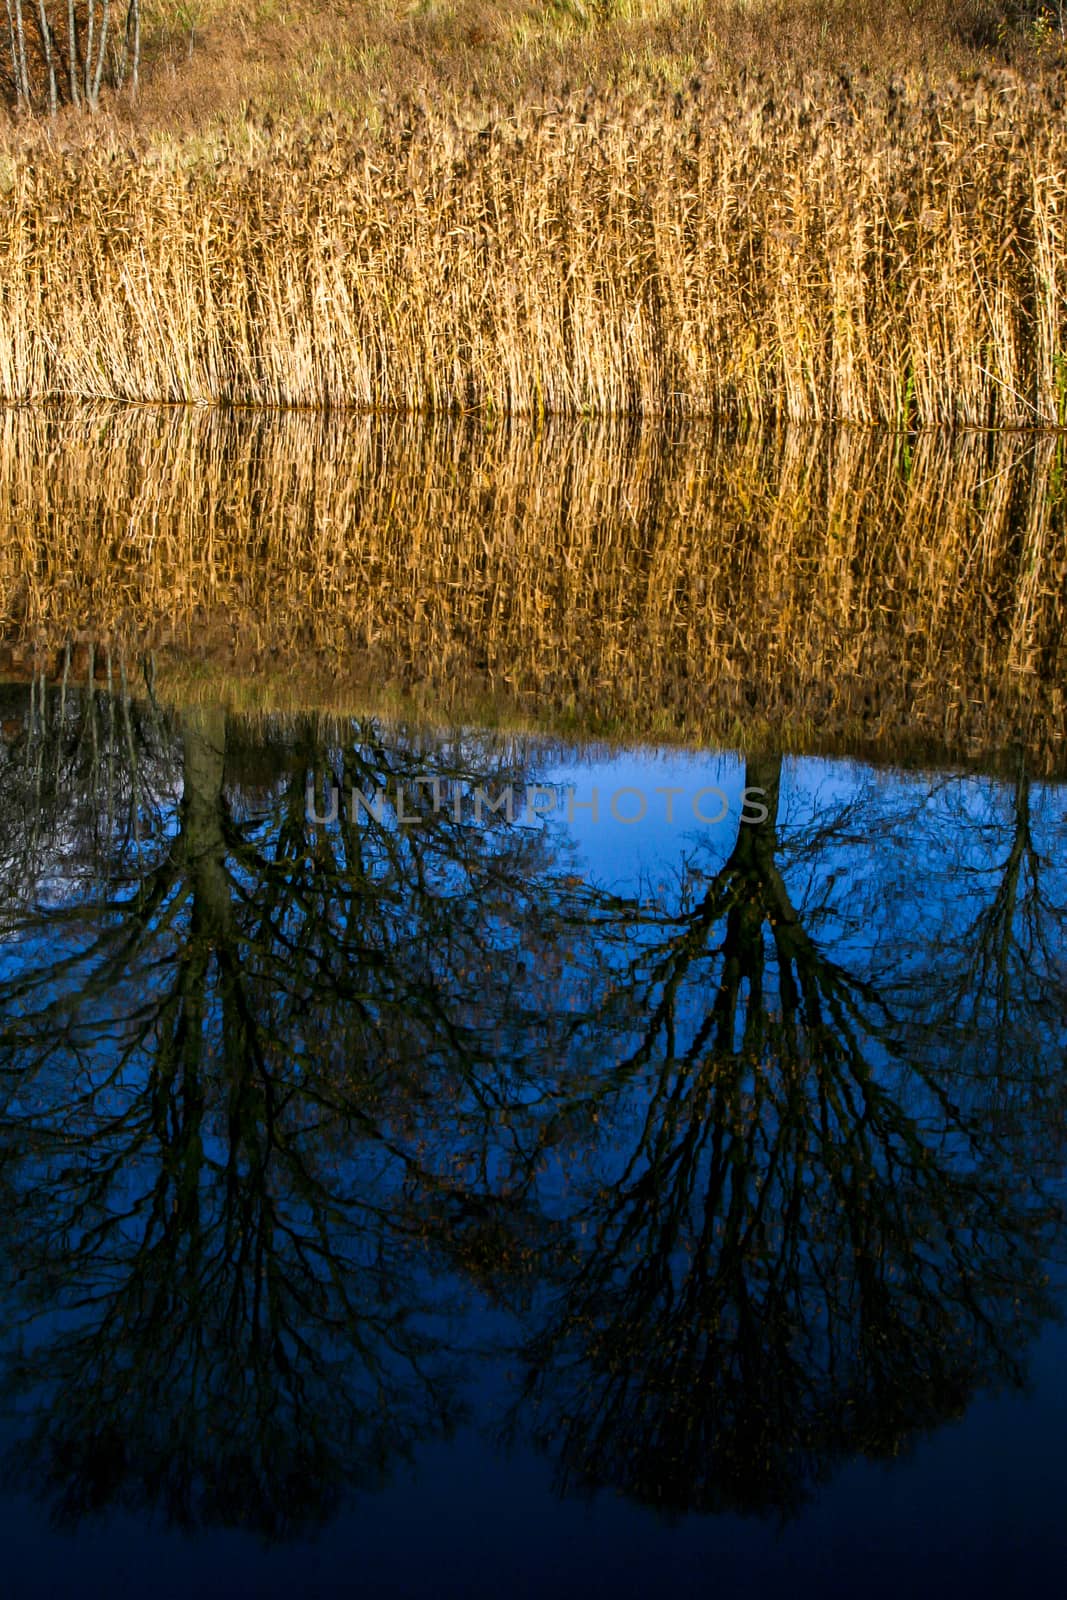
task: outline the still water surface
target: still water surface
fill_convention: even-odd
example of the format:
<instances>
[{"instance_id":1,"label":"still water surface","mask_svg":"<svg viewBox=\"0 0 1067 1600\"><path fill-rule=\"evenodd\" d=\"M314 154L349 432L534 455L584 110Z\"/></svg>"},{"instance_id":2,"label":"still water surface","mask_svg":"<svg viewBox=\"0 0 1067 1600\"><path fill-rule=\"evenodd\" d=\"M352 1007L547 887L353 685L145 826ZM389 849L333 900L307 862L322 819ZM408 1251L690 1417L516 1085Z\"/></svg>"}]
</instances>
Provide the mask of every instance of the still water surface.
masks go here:
<instances>
[{"instance_id":1,"label":"still water surface","mask_svg":"<svg viewBox=\"0 0 1067 1600\"><path fill-rule=\"evenodd\" d=\"M1067 479L1064 435L926 434L915 439L848 429L748 431L577 426L533 431L443 417L428 423L338 415L28 408L0 413L0 673L46 662L60 679L66 645L75 643L72 675L84 679L91 645L157 652L161 699L204 699L204 678L271 708L376 709L470 724L499 721L631 739L870 755L882 761L920 752L994 764L1018 741L1042 774L1067 771Z\"/></svg>"},{"instance_id":2,"label":"still water surface","mask_svg":"<svg viewBox=\"0 0 1067 1600\"><path fill-rule=\"evenodd\" d=\"M153 1592L485 1594L931 1593L1058 1583L1066 1550L1067 1340L1062 1328L1067 1087L1067 790L1014 755L999 775L754 753L594 744L326 717L240 716L213 706L173 710L71 686L0 689L0 1264L4 1562L19 1594L106 1594L151 1572Z\"/></svg>"}]
</instances>

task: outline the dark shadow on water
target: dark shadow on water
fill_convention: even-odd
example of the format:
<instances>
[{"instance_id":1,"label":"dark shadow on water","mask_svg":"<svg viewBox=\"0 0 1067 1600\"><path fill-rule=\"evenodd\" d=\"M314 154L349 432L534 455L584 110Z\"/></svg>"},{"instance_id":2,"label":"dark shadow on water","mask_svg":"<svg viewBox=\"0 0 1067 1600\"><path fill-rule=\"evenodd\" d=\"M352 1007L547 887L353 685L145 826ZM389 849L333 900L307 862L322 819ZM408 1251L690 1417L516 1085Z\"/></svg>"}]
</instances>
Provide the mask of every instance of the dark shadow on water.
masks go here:
<instances>
[{"instance_id":1,"label":"dark shadow on water","mask_svg":"<svg viewBox=\"0 0 1067 1600\"><path fill-rule=\"evenodd\" d=\"M763 803L700 834L653 830L657 884L598 868L599 835L497 808L476 816L471 795L554 783L572 755L544 741L305 718L251 719L68 688L6 691L0 762L0 1283L3 1390L17 1430L6 1460L9 1491L33 1491L65 1525L119 1508L191 1528L244 1527L276 1541L309 1534L465 1423L515 1461L542 1451L563 1494L610 1488L668 1514L742 1512L787 1519L852 1459L892 1459L997 1386L1023 1384L1034 1334L1059 1310L1067 991L1064 794L1018 770L1011 781L797 763L772 754L706 759Z\"/></svg>"}]
</instances>

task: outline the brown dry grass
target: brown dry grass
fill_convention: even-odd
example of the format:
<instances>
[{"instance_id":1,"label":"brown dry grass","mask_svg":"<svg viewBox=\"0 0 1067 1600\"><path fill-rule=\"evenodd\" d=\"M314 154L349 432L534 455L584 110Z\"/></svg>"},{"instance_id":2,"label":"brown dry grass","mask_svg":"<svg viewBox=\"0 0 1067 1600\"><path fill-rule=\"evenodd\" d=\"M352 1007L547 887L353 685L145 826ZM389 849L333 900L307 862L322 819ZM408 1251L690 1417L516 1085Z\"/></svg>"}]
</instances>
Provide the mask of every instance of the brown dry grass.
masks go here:
<instances>
[{"instance_id":1,"label":"brown dry grass","mask_svg":"<svg viewBox=\"0 0 1067 1600\"><path fill-rule=\"evenodd\" d=\"M243 117L250 104L286 121L326 111L371 118L401 92L422 97L445 109L516 102L532 93L561 93L567 85L638 89L662 81L680 89L696 69L709 67L717 82L729 83L740 73L874 68L886 74L908 70L939 79L1013 61L1028 64L1057 53L1055 36L1036 37L1031 22L1040 5L1022 0L495 0L340 0L327 6L320 0L141 0L145 59L141 97L106 95L96 129L115 125L168 135L200 129L213 118ZM44 77L32 21L27 38L38 102L44 105ZM65 44L65 6L50 0L59 46ZM78 137L75 118L62 120L62 138ZM6 61L0 51L0 106L4 98Z\"/></svg>"},{"instance_id":2,"label":"brown dry grass","mask_svg":"<svg viewBox=\"0 0 1067 1600\"><path fill-rule=\"evenodd\" d=\"M852 75L715 84L698 76L682 92L586 93L463 118L419 101L382 106L379 132L332 116L296 129L253 123L147 150L103 142L6 164L0 172L0 398L63 396L151 401L509 413L711 414L896 424L1060 425L1067 391L1067 135L1062 77L1030 81L1007 72L929 91L919 80Z\"/></svg>"},{"instance_id":3,"label":"brown dry grass","mask_svg":"<svg viewBox=\"0 0 1067 1600\"><path fill-rule=\"evenodd\" d=\"M350 704L361 698L426 714L526 719L587 732L742 743L773 736L795 745L982 755L1020 740L1041 769L1064 769L1067 553L1062 443L1052 436L922 435L909 456L902 440L849 430L753 435L740 442L697 428L669 441L653 430L549 429L536 435L442 422L430 428L292 413L257 417L198 411L44 413L29 409L0 417L0 502L11 525L0 549L0 629L10 646L56 653L67 639L106 639L169 654L183 695L200 674L236 673L263 704Z\"/></svg>"},{"instance_id":4,"label":"brown dry grass","mask_svg":"<svg viewBox=\"0 0 1067 1600\"><path fill-rule=\"evenodd\" d=\"M983 70L1021 32L1002 33L992 4L843 4L841 0L596 0L343 5L326 9L307 0L155 0L146 23L153 66L138 104L114 97L107 116L22 126L0 147L0 399L47 395L292 405L584 412L724 411L807 420L1055 424L1064 420L1063 77L1051 69L1024 76Z\"/></svg>"}]
</instances>

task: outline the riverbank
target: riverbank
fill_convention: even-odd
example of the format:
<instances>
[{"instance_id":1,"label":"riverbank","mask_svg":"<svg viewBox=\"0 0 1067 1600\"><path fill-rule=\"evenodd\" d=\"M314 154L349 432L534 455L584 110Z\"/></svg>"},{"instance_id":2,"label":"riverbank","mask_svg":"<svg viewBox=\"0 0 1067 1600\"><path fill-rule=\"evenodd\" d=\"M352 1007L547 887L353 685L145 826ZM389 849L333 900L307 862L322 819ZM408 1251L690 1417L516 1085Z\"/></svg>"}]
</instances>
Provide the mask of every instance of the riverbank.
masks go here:
<instances>
[{"instance_id":1,"label":"riverbank","mask_svg":"<svg viewBox=\"0 0 1067 1600\"><path fill-rule=\"evenodd\" d=\"M375 136L332 117L296 130L254 126L152 157L99 146L5 170L0 243L0 398L58 397L267 406L502 413L721 415L896 425L1061 426L1067 414L1067 140L1062 79L1032 83L1006 73L930 92L917 82L855 78L753 82L708 94L699 80L661 101L577 95L462 124L425 104L396 103Z\"/></svg>"}]
</instances>

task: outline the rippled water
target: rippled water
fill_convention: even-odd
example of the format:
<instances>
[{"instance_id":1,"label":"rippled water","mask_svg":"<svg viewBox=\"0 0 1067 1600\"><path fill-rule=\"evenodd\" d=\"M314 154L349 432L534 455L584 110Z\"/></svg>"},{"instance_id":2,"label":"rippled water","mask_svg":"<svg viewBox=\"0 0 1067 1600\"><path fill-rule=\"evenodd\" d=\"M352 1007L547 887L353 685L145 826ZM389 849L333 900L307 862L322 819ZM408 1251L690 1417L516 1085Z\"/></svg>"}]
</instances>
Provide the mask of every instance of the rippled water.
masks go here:
<instances>
[{"instance_id":1,"label":"rippled water","mask_svg":"<svg viewBox=\"0 0 1067 1600\"><path fill-rule=\"evenodd\" d=\"M158 1592L489 1594L815 1591L845 1595L1045 1582L1064 1557L1063 1289L1067 1005L1067 790L1018 743L990 774L946 761L905 768L823 757L594 741L324 715L243 715L214 703L167 708L138 681L111 695L71 679L0 688L0 1276L5 1558L21 1593L110 1593L123 1576Z\"/></svg>"}]
</instances>

